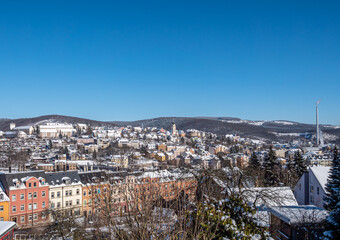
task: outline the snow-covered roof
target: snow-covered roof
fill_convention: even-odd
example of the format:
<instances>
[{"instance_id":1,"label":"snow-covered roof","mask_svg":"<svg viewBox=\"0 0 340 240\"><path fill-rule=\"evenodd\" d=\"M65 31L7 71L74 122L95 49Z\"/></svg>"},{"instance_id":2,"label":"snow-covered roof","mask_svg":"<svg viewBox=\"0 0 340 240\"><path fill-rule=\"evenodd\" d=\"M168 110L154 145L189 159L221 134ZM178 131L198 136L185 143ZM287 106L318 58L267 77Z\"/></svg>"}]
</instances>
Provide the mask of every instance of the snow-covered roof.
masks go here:
<instances>
[{"instance_id":1,"label":"snow-covered roof","mask_svg":"<svg viewBox=\"0 0 340 240\"><path fill-rule=\"evenodd\" d=\"M328 214L326 210L319 208L313 205L299 205L295 206L280 206L272 207L270 208L270 212L274 215L278 217L282 220L289 224L297 224L314 223L318 223L323 221L327 218Z\"/></svg>"},{"instance_id":2,"label":"snow-covered roof","mask_svg":"<svg viewBox=\"0 0 340 240\"><path fill-rule=\"evenodd\" d=\"M326 187L328 177L330 173L330 167L324 166L314 166L309 168L310 170L314 175L317 179L324 190L325 190L325 185Z\"/></svg>"},{"instance_id":3,"label":"snow-covered roof","mask_svg":"<svg viewBox=\"0 0 340 240\"><path fill-rule=\"evenodd\" d=\"M0 237L4 237L2 236L7 233L10 230L16 226L16 223L15 222L7 221L0 221Z\"/></svg>"}]
</instances>

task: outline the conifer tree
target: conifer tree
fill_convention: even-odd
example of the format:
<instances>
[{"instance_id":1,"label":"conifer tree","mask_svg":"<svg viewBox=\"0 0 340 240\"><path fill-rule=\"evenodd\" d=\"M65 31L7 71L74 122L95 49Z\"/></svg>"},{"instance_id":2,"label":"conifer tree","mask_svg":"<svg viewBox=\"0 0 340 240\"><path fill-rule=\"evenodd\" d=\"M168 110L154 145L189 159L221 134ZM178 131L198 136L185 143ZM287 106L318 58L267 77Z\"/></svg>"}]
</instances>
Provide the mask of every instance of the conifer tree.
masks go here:
<instances>
[{"instance_id":1,"label":"conifer tree","mask_svg":"<svg viewBox=\"0 0 340 240\"><path fill-rule=\"evenodd\" d=\"M269 187L272 186L277 186L280 182L279 175L281 167L281 166L275 153L272 146L271 145L268 153L264 160L264 182L265 186Z\"/></svg>"},{"instance_id":2,"label":"conifer tree","mask_svg":"<svg viewBox=\"0 0 340 240\"><path fill-rule=\"evenodd\" d=\"M299 179L307 170L306 162L305 161L302 156L300 151L296 151L294 155L294 160L295 170L296 178Z\"/></svg>"},{"instance_id":3,"label":"conifer tree","mask_svg":"<svg viewBox=\"0 0 340 240\"><path fill-rule=\"evenodd\" d=\"M327 219L326 226L325 236L330 240L340 239L340 157L336 148L335 147L334 153L334 157L332 162L332 166L330 170L330 175L328 181L326 185L326 189L327 193L324 199L325 203L324 204L325 209L331 212L330 213Z\"/></svg>"},{"instance_id":4,"label":"conifer tree","mask_svg":"<svg viewBox=\"0 0 340 240\"><path fill-rule=\"evenodd\" d=\"M261 166L261 164L255 152L253 152L249 160L249 164L248 167L255 170L259 170Z\"/></svg>"},{"instance_id":5,"label":"conifer tree","mask_svg":"<svg viewBox=\"0 0 340 240\"><path fill-rule=\"evenodd\" d=\"M285 183L289 186L293 187L294 183L296 180L296 173L293 159L289 157L286 163L286 174L285 179L286 179Z\"/></svg>"}]
</instances>

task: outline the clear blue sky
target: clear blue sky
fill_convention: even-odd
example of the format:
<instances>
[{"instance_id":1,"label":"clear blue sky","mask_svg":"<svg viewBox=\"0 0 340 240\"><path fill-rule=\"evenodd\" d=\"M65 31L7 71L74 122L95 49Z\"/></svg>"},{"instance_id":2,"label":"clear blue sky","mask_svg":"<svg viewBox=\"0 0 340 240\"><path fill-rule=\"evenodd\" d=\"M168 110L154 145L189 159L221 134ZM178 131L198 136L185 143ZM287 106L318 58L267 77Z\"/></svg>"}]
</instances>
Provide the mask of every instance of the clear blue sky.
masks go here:
<instances>
[{"instance_id":1,"label":"clear blue sky","mask_svg":"<svg viewBox=\"0 0 340 240\"><path fill-rule=\"evenodd\" d=\"M9 118L29 117L50 114L61 114L101 120L133 120L163 116L231 116L254 120L289 120L313 123L315 118L315 102L320 98L320 123L340 124L340 1L226 1L175 1L83 1L1 1L0 8L0 82L1 106L0 117Z\"/></svg>"}]
</instances>

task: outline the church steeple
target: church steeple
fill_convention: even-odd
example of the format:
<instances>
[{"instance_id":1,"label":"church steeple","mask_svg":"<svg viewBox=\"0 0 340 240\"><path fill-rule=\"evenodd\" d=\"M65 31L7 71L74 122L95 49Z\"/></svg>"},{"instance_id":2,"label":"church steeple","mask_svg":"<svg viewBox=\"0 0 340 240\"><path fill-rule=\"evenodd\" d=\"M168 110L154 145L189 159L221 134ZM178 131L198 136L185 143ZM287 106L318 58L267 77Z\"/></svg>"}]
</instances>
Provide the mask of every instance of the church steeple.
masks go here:
<instances>
[{"instance_id":1,"label":"church steeple","mask_svg":"<svg viewBox=\"0 0 340 240\"><path fill-rule=\"evenodd\" d=\"M174 120L173 118L172 125L172 135L176 135L177 134L176 125L174 121Z\"/></svg>"}]
</instances>

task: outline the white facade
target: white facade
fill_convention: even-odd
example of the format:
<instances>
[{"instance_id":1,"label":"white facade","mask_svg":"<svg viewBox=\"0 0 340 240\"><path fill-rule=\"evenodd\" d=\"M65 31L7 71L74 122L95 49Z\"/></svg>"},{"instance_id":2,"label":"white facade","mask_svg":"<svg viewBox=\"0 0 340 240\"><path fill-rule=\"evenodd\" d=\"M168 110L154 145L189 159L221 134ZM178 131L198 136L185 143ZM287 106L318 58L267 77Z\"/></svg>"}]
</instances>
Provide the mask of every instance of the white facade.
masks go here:
<instances>
[{"instance_id":1,"label":"white facade","mask_svg":"<svg viewBox=\"0 0 340 240\"><path fill-rule=\"evenodd\" d=\"M325 187L327 183L327 179L329 175L330 171L330 167L320 166L315 166L313 167L309 167L307 172L305 172L296 185L294 189L294 193L299 205L314 205L323 208L324 203L323 199L326 193Z\"/></svg>"},{"instance_id":2,"label":"white facade","mask_svg":"<svg viewBox=\"0 0 340 240\"><path fill-rule=\"evenodd\" d=\"M58 137L59 135L60 134L64 136L72 136L76 131L72 125L68 124L51 123L47 123L44 125L38 125L40 133L40 137Z\"/></svg>"}]
</instances>

